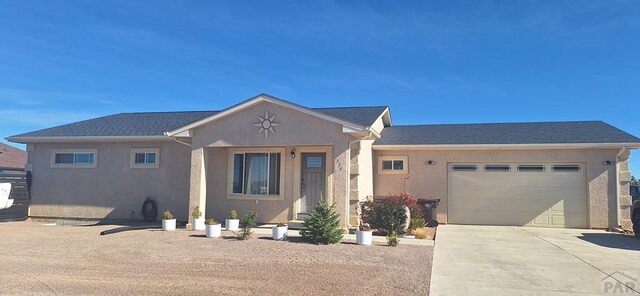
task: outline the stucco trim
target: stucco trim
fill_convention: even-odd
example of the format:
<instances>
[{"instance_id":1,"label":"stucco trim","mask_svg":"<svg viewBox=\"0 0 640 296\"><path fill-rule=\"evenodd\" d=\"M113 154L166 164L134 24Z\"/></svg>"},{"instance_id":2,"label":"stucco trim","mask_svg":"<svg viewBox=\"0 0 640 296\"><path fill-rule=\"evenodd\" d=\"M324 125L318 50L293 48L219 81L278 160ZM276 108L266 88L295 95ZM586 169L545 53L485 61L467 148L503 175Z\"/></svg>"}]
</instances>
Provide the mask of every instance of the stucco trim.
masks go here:
<instances>
[{"instance_id":1,"label":"stucco trim","mask_svg":"<svg viewBox=\"0 0 640 296\"><path fill-rule=\"evenodd\" d=\"M357 131L368 130L368 127L367 127L343 120L324 114L315 111L306 107L299 105L280 99L265 94L261 94L246 101L223 110L222 111L204 119L197 121L174 130L165 133L166 136L174 136L189 130L203 125L230 115L255 105L262 102L267 102L291 109L342 125L346 130L353 131Z\"/></svg>"},{"instance_id":2,"label":"stucco trim","mask_svg":"<svg viewBox=\"0 0 640 296\"><path fill-rule=\"evenodd\" d=\"M623 147L636 149L640 149L640 143L568 143L566 144L471 144L449 145L374 145L372 146L374 150L494 150L507 149L511 150L516 149L582 149L607 148L618 148Z\"/></svg>"}]
</instances>

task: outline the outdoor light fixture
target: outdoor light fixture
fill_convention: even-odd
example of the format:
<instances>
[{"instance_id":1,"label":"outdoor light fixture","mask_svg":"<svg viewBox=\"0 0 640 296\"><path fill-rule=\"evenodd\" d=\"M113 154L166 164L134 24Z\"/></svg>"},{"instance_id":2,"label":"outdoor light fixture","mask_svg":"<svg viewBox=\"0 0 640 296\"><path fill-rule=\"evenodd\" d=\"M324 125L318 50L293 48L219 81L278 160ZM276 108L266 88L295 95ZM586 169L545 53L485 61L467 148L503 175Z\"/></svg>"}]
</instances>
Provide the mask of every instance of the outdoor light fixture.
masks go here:
<instances>
[{"instance_id":1,"label":"outdoor light fixture","mask_svg":"<svg viewBox=\"0 0 640 296\"><path fill-rule=\"evenodd\" d=\"M291 150L290 155L294 160L296 156L296 153L295 155L296 151L295 147Z\"/></svg>"},{"instance_id":2,"label":"outdoor light fixture","mask_svg":"<svg viewBox=\"0 0 640 296\"><path fill-rule=\"evenodd\" d=\"M607 160L602 163L604 165L613 165L614 163L614 162L610 160Z\"/></svg>"},{"instance_id":3,"label":"outdoor light fixture","mask_svg":"<svg viewBox=\"0 0 640 296\"><path fill-rule=\"evenodd\" d=\"M436 162L432 160L429 160L425 162L425 165L435 165L436 163Z\"/></svg>"}]
</instances>

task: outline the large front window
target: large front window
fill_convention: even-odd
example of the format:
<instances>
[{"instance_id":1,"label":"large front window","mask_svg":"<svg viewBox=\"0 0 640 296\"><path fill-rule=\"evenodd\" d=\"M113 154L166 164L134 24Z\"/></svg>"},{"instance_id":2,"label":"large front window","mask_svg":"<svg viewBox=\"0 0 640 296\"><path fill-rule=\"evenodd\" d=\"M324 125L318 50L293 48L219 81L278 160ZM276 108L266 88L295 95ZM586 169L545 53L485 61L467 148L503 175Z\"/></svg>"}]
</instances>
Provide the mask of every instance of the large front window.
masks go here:
<instances>
[{"instance_id":1,"label":"large front window","mask_svg":"<svg viewBox=\"0 0 640 296\"><path fill-rule=\"evenodd\" d=\"M233 174L232 194L259 195L280 195L281 161L281 153L253 152L249 153L233 153Z\"/></svg>"}]
</instances>

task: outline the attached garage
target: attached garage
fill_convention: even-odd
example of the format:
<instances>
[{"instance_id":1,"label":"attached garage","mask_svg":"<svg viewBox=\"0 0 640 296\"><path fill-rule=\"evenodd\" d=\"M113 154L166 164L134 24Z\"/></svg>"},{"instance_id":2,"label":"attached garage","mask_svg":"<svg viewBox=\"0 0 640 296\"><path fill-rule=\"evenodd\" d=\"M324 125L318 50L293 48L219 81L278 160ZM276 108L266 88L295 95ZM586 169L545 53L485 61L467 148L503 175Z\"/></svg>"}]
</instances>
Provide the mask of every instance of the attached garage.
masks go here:
<instances>
[{"instance_id":1,"label":"attached garage","mask_svg":"<svg viewBox=\"0 0 640 296\"><path fill-rule=\"evenodd\" d=\"M449 224L507 225L570 228L588 228L587 190L584 164L575 163L453 163L448 165L448 193L449 205L448 214Z\"/></svg>"}]
</instances>

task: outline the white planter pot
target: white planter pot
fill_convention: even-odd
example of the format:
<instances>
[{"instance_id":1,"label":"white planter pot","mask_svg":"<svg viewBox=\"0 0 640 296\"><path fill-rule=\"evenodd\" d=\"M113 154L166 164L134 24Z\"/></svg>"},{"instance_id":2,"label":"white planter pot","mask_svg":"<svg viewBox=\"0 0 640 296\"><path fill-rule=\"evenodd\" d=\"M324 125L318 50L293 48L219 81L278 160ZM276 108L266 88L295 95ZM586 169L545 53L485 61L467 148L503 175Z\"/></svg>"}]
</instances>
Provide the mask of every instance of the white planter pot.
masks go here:
<instances>
[{"instance_id":1,"label":"white planter pot","mask_svg":"<svg viewBox=\"0 0 640 296\"><path fill-rule=\"evenodd\" d=\"M227 219L226 218L225 223L226 230L231 231L238 231L239 229L239 219Z\"/></svg>"},{"instance_id":2,"label":"white planter pot","mask_svg":"<svg viewBox=\"0 0 640 296\"><path fill-rule=\"evenodd\" d=\"M372 231L363 231L357 230L356 233L356 241L357 245L367 245L367 246L372 244Z\"/></svg>"},{"instance_id":3,"label":"white planter pot","mask_svg":"<svg viewBox=\"0 0 640 296\"><path fill-rule=\"evenodd\" d=\"M286 240L287 238L287 236L288 226L283 226L279 227L277 226L273 226L272 231L272 236L274 240Z\"/></svg>"},{"instance_id":4,"label":"white planter pot","mask_svg":"<svg viewBox=\"0 0 640 296\"><path fill-rule=\"evenodd\" d=\"M205 230L205 219L203 218L199 218L201 219L193 219L193 230L199 231L200 230Z\"/></svg>"},{"instance_id":5,"label":"white planter pot","mask_svg":"<svg viewBox=\"0 0 640 296\"><path fill-rule=\"evenodd\" d=\"M216 224L214 225L206 225L206 237L211 238L219 238L221 235L221 224Z\"/></svg>"},{"instance_id":6,"label":"white planter pot","mask_svg":"<svg viewBox=\"0 0 640 296\"><path fill-rule=\"evenodd\" d=\"M165 231L172 231L176 230L176 219L164 220L163 218L162 223L162 230Z\"/></svg>"}]
</instances>

